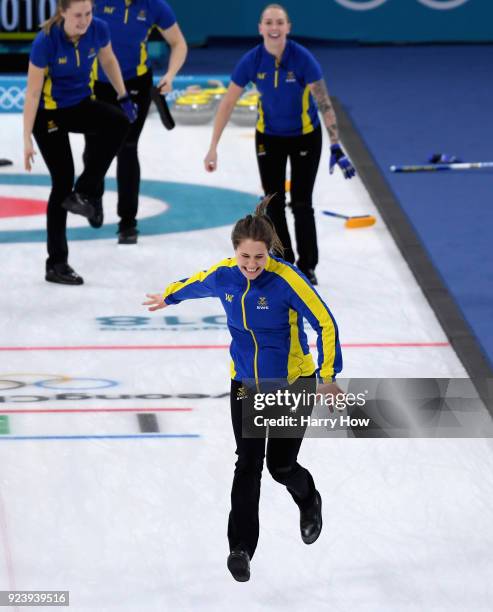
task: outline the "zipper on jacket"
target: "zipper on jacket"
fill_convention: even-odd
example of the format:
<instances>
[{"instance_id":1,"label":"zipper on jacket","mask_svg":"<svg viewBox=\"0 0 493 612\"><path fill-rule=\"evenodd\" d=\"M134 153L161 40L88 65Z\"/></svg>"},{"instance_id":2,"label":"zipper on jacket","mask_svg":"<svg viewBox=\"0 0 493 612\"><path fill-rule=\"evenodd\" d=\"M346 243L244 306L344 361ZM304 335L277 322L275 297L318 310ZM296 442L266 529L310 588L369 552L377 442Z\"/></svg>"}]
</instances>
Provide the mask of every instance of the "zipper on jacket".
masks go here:
<instances>
[{"instance_id":1,"label":"zipper on jacket","mask_svg":"<svg viewBox=\"0 0 493 612\"><path fill-rule=\"evenodd\" d=\"M78 46L79 41L78 41L74 43L73 42L74 46L76 59L77 67L80 67L80 57L79 53Z\"/></svg>"},{"instance_id":2,"label":"zipper on jacket","mask_svg":"<svg viewBox=\"0 0 493 612\"><path fill-rule=\"evenodd\" d=\"M274 87L276 88L278 87L278 83L279 67L279 62L276 58L275 63L275 70Z\"/></svg>"},{"instance_id":3,"label":"zipper on jacket","mask_svg":"<svg viewBox=\"0 0 493 612\"><path fill-rule=\"evenodd\" d=\"M131 4L131 0L125 0L125 7L124 24L127 24L128 20L128 15L130 4Z\"/></svg>"},{"instance_id":4,"label":"zipper on jacket","mask_svg":"<svg viewBox=\"0 0 493 612\"><path fill-rule=\"evenodd\" d=\"M248 327L246 318L245 303L244 303L246 295L250 288L250 281L251 280L247 279L247 287L241 299L243 320L244 328L249 331L252 337L254 344L255 348L254 359L254 371L256 387L258 392L260 392L260 389L258 375L258 346L255 335L252 330Z\"/></svg>"}]
</instances>

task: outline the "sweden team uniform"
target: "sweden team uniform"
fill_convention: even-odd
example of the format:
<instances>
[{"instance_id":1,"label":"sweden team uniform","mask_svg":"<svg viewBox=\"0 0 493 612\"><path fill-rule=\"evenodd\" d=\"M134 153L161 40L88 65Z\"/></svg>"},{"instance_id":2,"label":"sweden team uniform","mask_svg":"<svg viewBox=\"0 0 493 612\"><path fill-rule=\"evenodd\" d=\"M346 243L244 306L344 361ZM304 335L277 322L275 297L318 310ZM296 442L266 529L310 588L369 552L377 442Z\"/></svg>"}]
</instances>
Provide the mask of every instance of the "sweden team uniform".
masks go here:
<instances>
[{"instance_id":1,"label":"sweden team uniform","mask_svg":"<svg viewBox=\"0 0 493 612\"><path fill-rule=\"evenodd\" d=\"M288 40L280 62L266 50L262 43L244 55L236 67L231 77L234 83L243 88L250 82L254 83L259 93L257 132L280 136L297 136L313 132L320 124L316 105L310 92L308 85L323 78L321 68L313 56L307 49L293 41Z\"/></svg>"},{"instance_id":2,"label":"sweden team uniform","mask_svg":"<svg viewBox=\"0 0 493 612\"><path fill-rule=\"evenodd\" d=\"M109 44L110 40L109 28L104 22L98 19L93 19L86 33L75 43L68 39L61 25L55 24L50 28L49 35L43 31L38 33L33 43L30 55L30 60L35 66L45 69L45 81L39 107L49 110L74 106L92 94L93 76L91 71L98 52Z\"/></svg>"},{"instance_id":3,"label":"sweden team uniform","mask_svg":"<svg viewBox=\"0 0 493 612\"><path fill-rule=\"evenodd\" d=\"M127 90L139 109L137 119L130 127L124 145L119 152L117 158L117 178L118 190L117 213L120 218L119 227L119 241L130 243L137 240L136 232L140 181L140 167L138 157L138 142L150 106L153 77L149 62L148 49L148 40L152 30L156 27L165 30L173 26L176 22L175 14L169 5L163 0L96 0L95 15L105 21L110 31L112 47L120 65ZM93 76L95 80L94 92L98 100L117 105L116 95L103 71L95 63ZM100 183L98 196L103 196L104 185Z\"/></svg>"},{"instance_id":4,"label":"sweden team uniform","mask_svg":"<svg viewBox=\"0 0 493 612\"><path fill-rule=\"evenodd\" d=\"M74 43L65 34L62 22L51 26L49 33L40 30L33 43L29 62L45 71L44 83L33 129L33 135L51 175L52 187L48 202L47 215L47 247L48 251L47 268L68 263L68 248L66 236L66 226L67 212L61 205L74 189L81 194L94 196L126 134L130 122L121 110L92 99L93 65L98 52L109 44L110 40L108 25L94 17L87 31ZM92 133L94 141L94 153L85 164L84 170L74 184L74 165L69 138L69 132L86 134Z\"/></svg>"},{"instance_id":5,"label":"sweden team uniform","mask_svg":"<svg viewBox=\"0 0 493 612\"><path fill-rule=\"evenodd\" d=\"M275 194L269 204L267 212L285 249L284 258L292 264L296 258L289 233L285 215L286 199L285 187L287 161L289 157L291 169L291 206L294 217L298 253L297 266L316 283L314 270L318 262L317 236L312 201L312 195L321 154L322 136L316 104L311 94L309 85L323 78L320 66L308 49L288 39L280 62L268 52L262 43L243 55L232 74L231 81L243 89L250 82L255 84L260 94L256 132L256 155L264 194Z\"/></svg>"},{"instance_id":6,"label":"sweden team uniform","mask_svg":"<svg viewBox=\"0 0 493 612\"><path fill-rule=\"evenodd\" d=\"M317 373L324 382L332 382L343 366L337 326L328 308L314 289L294 267L274 256L270 256L265 268L256 280L250 281L239 270L236 259L226 259L204 272L200 272L188 279L171 284L164 293L164 301L168 304L176 304L184 300L205 297L219 297L227 316L227 322L232 338L231 349L231 377L238 382L247 379L259 382L263 379L282 379L292 383L301 376L312 376L316 368L309 350L306 334L303 327L303 318L307 319L317 333L318 364Z\"/></svg>"},{"instance_id":7,"label":"sweden team uniform","mask_svg":"<svg viewBox=\"0 0 493 612\"><path fill-rule=\"evenodd\" d=\"M337 326L331 312L309 282L295 267L276 257L270 256L262 273L253 281L247 280L238 267L236 259L225 259L208 270L169 285L162 297L169 306L190 298L219 297L222 303L231 335L231 417L236 443L236 461L231 494L231 510L228 523L228 537L230 550L244 549L252 559L257 546L259 534L259 518L258 513L261 477L265 456L268 470L274 479L285 486L303 514L321 502L311 473L296 460L307 426L300 426L287 438L268 437L266 446L265 431L255 437L243 436L244 408L251 414L255 379L257 392L263 379L282 379L289 382L289 392L313 398L316 391L316 374L325 381L331 382L342 369L342 359ZM311 357L303 324L303 318L307 319L317 332L318 369ZM310 415L313 408L313 399L303 407L303 414Z\"/></svg>"}]
</instances>

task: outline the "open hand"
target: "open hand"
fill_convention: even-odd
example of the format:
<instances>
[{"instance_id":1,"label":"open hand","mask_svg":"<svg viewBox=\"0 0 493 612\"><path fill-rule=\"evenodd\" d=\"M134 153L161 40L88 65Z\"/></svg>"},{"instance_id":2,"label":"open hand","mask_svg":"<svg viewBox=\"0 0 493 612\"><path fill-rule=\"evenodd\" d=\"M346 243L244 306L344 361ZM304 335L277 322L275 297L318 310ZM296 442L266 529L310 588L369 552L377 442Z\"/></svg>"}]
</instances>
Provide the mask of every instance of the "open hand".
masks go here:
<instances>
[{"instance_id":1,"label":"open hand","mask_svg":"<svg viewBox=\"0 0 493 612\"><path fill-rule=\"evenodd\" d=\"M148 310L152 312L158 310L163 309L168 306L164 300L161 294L146 294L146 298L149 298L141 305L148 306Z\"/></svg>"},{"instance_id":2,"label":"open hand","mask_svg":"<svg viewBox=\"0 0 493 612\"><path fill-rule=\"evenodd\" d=\"M34 157L37 153L34 149L32 138L29 138L24 145L24 166L27 171L31 171L32 167L32 164L34 164Z\"/></svg>"}]
</instances>

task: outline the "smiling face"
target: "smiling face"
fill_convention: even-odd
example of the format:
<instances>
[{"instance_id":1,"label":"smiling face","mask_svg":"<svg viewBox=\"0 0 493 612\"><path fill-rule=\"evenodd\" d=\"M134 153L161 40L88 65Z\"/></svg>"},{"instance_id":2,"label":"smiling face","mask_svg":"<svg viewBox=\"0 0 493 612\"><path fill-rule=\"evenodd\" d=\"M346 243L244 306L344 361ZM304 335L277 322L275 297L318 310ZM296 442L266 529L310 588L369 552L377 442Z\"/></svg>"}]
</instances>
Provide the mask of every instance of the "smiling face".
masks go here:
<instances>
[{"instance_id":1,"label":"smiling face","mask_svg":"<svg viewBox=\"0 0 493 612\"><path fill-rule=\"evenodd\" d=\"M263 12L259 26L259 32L263 38L266 48L272 50L283 50L286 44L287 37L291 29L291 25L284 10L280 8L268 8Z\"/></svg>"},{"instance_id":2,"label":"smiling face","mask_svg":"<svg viewBox=\"0 0 493 612\"><path fill-rule=\"evenodd\" d=\"M64 28L65 32L69 38L79 37L85 34L91 23L93 15L93 6L91 0L74 0L66 9L61 11L61 14L64 20Z\"/></svg>"},{"instance_id":3,"label":"smiling face","mask_svg":"<svg viewBox=\"0 0 493 612\"><path fill-rule=\"evenodd\" d=\"M249 239L243 239L235 250L235 254L239 269L248 280L254 280L260 275L265 268L268 258L268 250L266 244L260 241L256 241Z\"/></svg>"}]
</instances>

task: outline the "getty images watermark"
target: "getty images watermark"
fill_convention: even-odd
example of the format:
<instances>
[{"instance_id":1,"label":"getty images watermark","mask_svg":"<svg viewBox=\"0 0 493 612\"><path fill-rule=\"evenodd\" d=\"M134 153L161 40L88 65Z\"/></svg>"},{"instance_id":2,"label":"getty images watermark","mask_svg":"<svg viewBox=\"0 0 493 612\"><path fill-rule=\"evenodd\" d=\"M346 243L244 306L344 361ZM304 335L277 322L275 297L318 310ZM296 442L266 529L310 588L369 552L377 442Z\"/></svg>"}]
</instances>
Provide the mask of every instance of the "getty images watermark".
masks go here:
<instances>
[{"instance_id":1,"label":"getty images watermark","mask_svg":"<svg viewBox=\"0 0 493 612\"><path fill-rule=\"evenodd\" d=\"M336 382L343 391L335 395L325 395L317 391L314 380L300 379L289 387L285 382L276 380L244 381L237 398L241 403L244 437L312 437L493 437L493 379L427 379L341 379Z\"/></svg>"}]
</instances>

